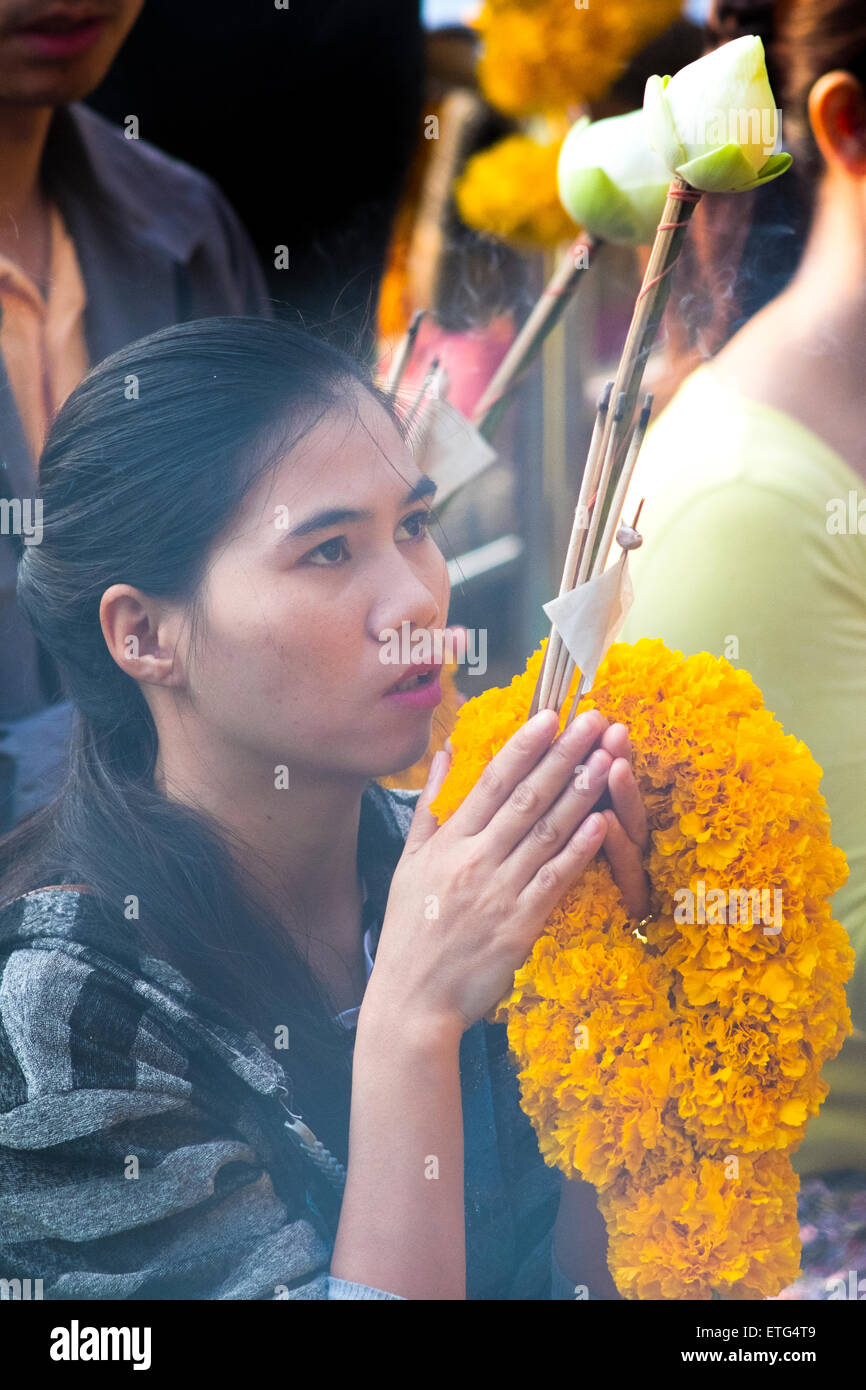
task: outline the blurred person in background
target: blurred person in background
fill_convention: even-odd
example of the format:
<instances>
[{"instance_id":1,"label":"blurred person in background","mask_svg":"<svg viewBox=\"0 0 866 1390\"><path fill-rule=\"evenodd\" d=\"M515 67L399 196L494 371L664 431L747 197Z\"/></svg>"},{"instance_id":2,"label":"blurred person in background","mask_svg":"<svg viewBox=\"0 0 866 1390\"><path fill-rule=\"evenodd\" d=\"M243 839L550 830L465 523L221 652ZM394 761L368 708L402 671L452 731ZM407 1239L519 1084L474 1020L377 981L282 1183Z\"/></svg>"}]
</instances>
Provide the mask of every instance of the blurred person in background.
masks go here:
<instances>
[{"instance_id":1,"label":"blurred person in background","mask_svg":"<svg viewBox=\"0 0 866 1390\"><path fill-rule=\"evenodd\" d=\"M702 199L695 211L681 252L670 310L665 319L666 349L652 378L656 414L667 405L688 374L709 357L717 353L744 324L786 288L797 269L806 243L811 213L811 188L808 181L792 175L746 193L718 194ZM778 94L785 86L776 43L775 0L712 0L702 27L692 27L698 45L694 52L667 53L668 34L658 41L655 65L639 71L640 82L632 82L627 110L642 106L646 78L651 72L672 73L719 45L748 33L762 38L771 89ZM788 132L786 113L781 134Z\"/></svg>"},{"instance_id":2,"label":"blurred person in background","mask_svg":"<svg viewBox=\"0 0 866 1390\"><path fill-rule=\"evenodd\" d=\"M317 0L313 3L242 5L232 0L148 0L141 22L90 104L120 123L128 111L138 112L149 139L215 178L241 216L259 254L277 310L354 353L360 348L372 359L375 340L375 312L393 220L409 168L422 113L426 39L417 0L380 0L363 5L354 0Z\"/></svg>"},{"instance_id":3,"label":"blurred person in background","mask_svg":"<svg viewBox=\"0 0 866 1390\"><path fill-rule=\"evenodd\" d=\"M70 716L53 668L23 620L15 602L16 565L25 546L37 542L37 459L52 416L91 364L133 339L176 321L211 314L267 312L266 287L247 236L215 185L196 171L164 155L139 136L133 117L122 132L79 103L101 81L139 14L143 0L0 0L0 509L0 829L8 828L53 795L63 771ZM136 384L129 382L127 400L117 407L135 409Z\"/></svg>"},{"instance_id":4,"label":"blurred person in background","mask_svg":"<svg viewBox=\"0 0 866 1390\"><path fill-rule=\"evenodd\" d=\"M847 992L855 1031L823 1073L831 1090L793 1162L802 1179L803 1276L784 1297L836 1298L834 1278L866 1258L866 731L866 504L859 502L866 476L866 15L861 0L797 0L778 8L775 41L768 31L772 7L760 7L783 98L786 141L794 153L793 173L814 208L805 251L791 283L687 379L646 439L625 511L644 495L643 546L634 558L636 600L622 633L625 641L653 635L687 654L709 649L750 671L786 730L805 741L823 770L822 786L833 821L834 840L847 854L850 878L834 899L834 911L851 936L858 960ZM751 32L749 7L736 6L742 32ZM727 24L720 38L733 38L727 5Z\"/></svg>"}]
</instances>

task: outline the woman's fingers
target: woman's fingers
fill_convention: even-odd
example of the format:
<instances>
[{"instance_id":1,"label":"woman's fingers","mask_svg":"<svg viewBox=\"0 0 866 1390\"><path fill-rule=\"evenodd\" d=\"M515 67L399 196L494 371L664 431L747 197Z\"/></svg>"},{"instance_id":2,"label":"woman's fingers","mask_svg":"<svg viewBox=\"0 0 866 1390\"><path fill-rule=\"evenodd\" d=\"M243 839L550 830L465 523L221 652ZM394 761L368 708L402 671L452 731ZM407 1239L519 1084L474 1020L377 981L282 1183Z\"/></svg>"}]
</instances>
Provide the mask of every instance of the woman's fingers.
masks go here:
<instances>
[{"instance_id":1,"label":"woman's fingers","mask_svg":"<svg viewBox=\"0 0 866 1390\"><path fill-rule=\"evenodd\" d=\"M592 747L606 726L602 717L594 710L578 717L555 741L534 769L520 780L489 821L484 833L486 847L501 863L524 838L535 832L536 822L544 822L536 834L547 841L548 858L553 840L547 814L566 786L578 782L581 786L587 781L586 764ZM592 800L575 804L570 833L574 830L602 789L594 787ZM599 759L604 765L605 777L610 764L609 755L599 750Z\"/></svg>"},{"instance_id":2,"label":"woman's fingers","mask_svg":"<svg viewBox=\"0 0 866 1390\"><path fill-rule=\"evenodd\" d=\"M517 908L525 908L535 914L542 912L546 918L604 843L607 830L606 817L599 813L594 813L585 819L560 852L543 863L518 896Z\"/></svg>"},{"instance_id":3,"label":"woman's fingers","mask_svg":"<svg viewBox=\"0 0 866 1390\"><path fill-rule=\"evenodd\" d=\"M606 729L600 740L600 746L608 752L614 760L609 778L611 804L621 823L632 840L644 849L648 842L648 829L645 811L632 768L632 749L626 726L620 723L615 723Z\"/></svg>"},{"instance_id":4,"label":"woman's fingers","mask_svg":"<svg viewBox=\"0 0 866 1390\"><path fill-rule=\"evenodd\" d=\"M632 754L631 744L626 726L621 723L616 723L609 726L601 737L600 746L610 753L613 758L624 758L631 762Z\"/></svg>"},{"instance_id":5,"label":"woman's fingers","mask_svg":"<svg viewBox=\"0 0 866 1390\"><path fill-rule=\"evenodd\" d=\"M567 842L606 790L611 757L605 750L596 747L546 812L538 818L504 861L503 869L511 874L519 892L546 861L550 860Z\"/></svg>"},{"instance_id":6,"label":"woman's fingers","mask_svg":"<svg viewBox=\"0 0 866 1390\"><path fill-rule=\"evenodd\" d=\"M500 858L509 852L556 796L606 726L604 718L594 711L575 720L561 736L555 737L558 727L558 715L553 710L543 710L519 729L489 763L460 807L449 820L452 834L476 835L497 819L496 843L500 846ZM545 768L540 790L537 774ZM545 789L552 783L549 795Z\"/></svg>"},{"instance_id":7,"label":"woman's fingers","mask_svg":"<svg viewBox=\"0 0 866 1390\"><path fill-rule=\"evenodd\" d=\"M642 850L646 848L649 838L647 820L642 798L629 761L623 757L619 757L612 763L608 778L608 782L612 807L629 838Z\"/></svg>"},{"instance_id":8,"label":"woman's fingers","mask_svg":"<svg viewBox=\"0 0 866 1390\"><path fill-rule=\"evenodd\" d=\"M604 847L611 871L629 915L640 920L649 912L649 882L643 866L643 853L626 832L615 813L607 809L603 814L606 824Z\"/></svg>"},{"instance_id":9,"label":"woman's fingers","mask_svg":"<svg viewBox=\"0 0 866 1390\"><path fill-rule=\"evenodd\" d=\"M538 713L516 732L488 764L460 806L449 819L450 834L476 835L486 826L524 776L528 774L551 744L558 728L558 716L554 710L545 710Z\"/></svg>"}]
</instances>

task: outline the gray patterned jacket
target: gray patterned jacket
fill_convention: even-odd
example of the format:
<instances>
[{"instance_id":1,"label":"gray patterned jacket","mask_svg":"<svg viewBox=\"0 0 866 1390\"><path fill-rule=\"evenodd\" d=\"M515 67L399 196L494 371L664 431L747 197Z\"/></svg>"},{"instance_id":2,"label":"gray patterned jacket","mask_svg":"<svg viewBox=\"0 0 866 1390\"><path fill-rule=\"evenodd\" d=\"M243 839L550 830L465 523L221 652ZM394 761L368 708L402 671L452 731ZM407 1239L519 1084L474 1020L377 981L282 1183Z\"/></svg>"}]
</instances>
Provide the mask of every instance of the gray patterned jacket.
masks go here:
<instances>
[{"instance_id":1,"label":"gray patterned jacket","mask_svg":"<svg viewBox=\"0 0 866 1390\"><path fill-rule=\"evenodd\" d=\"M137 955L99 911L93 894L44 888L6 905L0 912L0 1279L41 1279L45 1299L396 1299L400 1295L331 1277L328 1268L340 1207L333 1188L285 1130L285 1072L257 1036L243 1033L164 960ZM543 1164L531 1125L519 1107L517 1081L508 1058L505 1028L481 1022L463 1034L460 1057L464 1128L468 1299L562 1299L575 1296L552 1256L551 1233L559 1198L559 1175ZM384 791L373 782L363 794L359 860L380 917L418 793ZM128 1180L133 1156L138 1180Z\"/></svg>"}]
</instances>

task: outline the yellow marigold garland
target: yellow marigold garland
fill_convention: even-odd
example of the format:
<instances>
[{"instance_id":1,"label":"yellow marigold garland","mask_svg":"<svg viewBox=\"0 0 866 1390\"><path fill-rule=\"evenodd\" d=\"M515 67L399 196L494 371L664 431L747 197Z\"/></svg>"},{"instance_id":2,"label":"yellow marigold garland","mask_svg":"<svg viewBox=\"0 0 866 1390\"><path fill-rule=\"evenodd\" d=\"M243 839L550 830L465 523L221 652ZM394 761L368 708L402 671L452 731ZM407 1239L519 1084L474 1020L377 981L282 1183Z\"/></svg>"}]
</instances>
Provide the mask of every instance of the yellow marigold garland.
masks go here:
<instances>
[{"instance_id":1,"label":"yellow marigold garland","mask_svg":"<svg viewBox=\"0 0 866 1390\"><path fill-rule=\"evenodd\" d=\"M543 143L524 135L516 134L507 137L469 160L454 189L459 215L466 225L524 248L550 248L575 235L575 225L563 207L557 189L557 164L562 140Z\"/></svg>"},{"instance_id":2,"label":"yellow marigold garland","mask_svg":"<svg viewBox=\"0 0 866 1390\"><path fill-rule=\"evenodd\" d=\"M604 95L636 52L670 25L682 12L683 0L591 0L583 9L570 0L486 0L473 24L482 39L483 47L478 67L479 81L486 98L506 115L524 116L551 111L564 111L575 103L593 101Z\"/></svg>"},{"instance_id":3,"label":"yellow marigold garland","mask_svg":"<svg viewBox=\"0 0 866 1390\"><path fill-rule=\"evenodd\" d=\"M517 1066L523 1107L532 1120L545 1161L595 1184L608 1231L610 1269L626 1297L692 1299L769 1297L794 1280L798 1273L797 1180L789 1159L828 1090L819 1073L851 1029L844 988L853 968L853 948L826 901L847 878L846 858L831 842L829 817L819 789L820 771L804 744L783 731L748 674L707 653L685 658L656 640L612 646L581 709L598 707L609 721L627 724L652 835L647 861L655 914L644 944L636 938L605 860L595 861L558 906L492 1020L505 1023ZM544 645L506 689L491 689L461 707L452 736L453 764L433 808L441 821L455 811L489 760L527 717ZM732 920L731 895L746 889L782 893L782 919Z\"/></svg>"},{"instance_id":4,"label":"yellow marigold garland","mask_svg":"<svg viewBox=\"0 0 866 1390\"><path fill-rule=\"evenodd\" d=\"M559 148L579 108L602 97L619 77L633 56L681 15L683 0L612 0L580 6L573 0L485 0L473 25L483 40L478 66L479 86L489 102L507 116L521 118L526 128L523 133L511 135L471 159L454 187L458 210L465 224L524 249L553 248L575 236L575 226L562 207L558 194L557 167Z\"/></svg>"}]
</instances>

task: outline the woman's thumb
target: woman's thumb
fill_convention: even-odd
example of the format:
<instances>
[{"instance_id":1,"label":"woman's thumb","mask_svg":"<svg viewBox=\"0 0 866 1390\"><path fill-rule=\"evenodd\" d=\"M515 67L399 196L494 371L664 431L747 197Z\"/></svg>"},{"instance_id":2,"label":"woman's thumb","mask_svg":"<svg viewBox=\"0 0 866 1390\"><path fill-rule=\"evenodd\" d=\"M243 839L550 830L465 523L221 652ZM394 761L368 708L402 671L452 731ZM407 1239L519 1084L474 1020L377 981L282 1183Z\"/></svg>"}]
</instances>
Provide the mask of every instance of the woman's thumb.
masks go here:
<instances>
[{"instance_id":1,"label":"woman's thumb","mask_svg":"<svg viewBox=\"0 0 866 1390\"><path fill-rule=\"evenodd\" d=\"M431 837L438 828L439 823L430 808L442 786L450 765L450 753L447 749L439 750L433 756L425 785L418 799L415 811L406 840L406 847L416 847Z\"/></svg>"}]
</instances>

